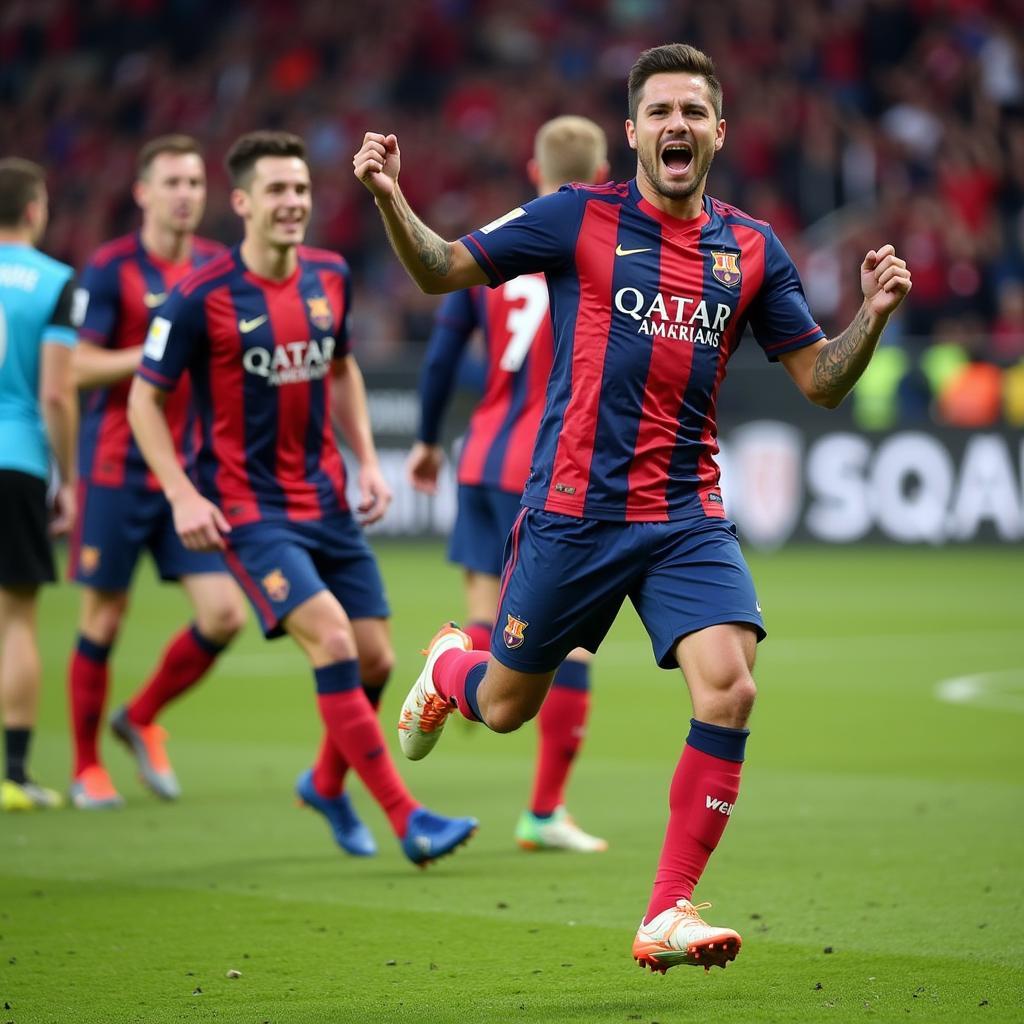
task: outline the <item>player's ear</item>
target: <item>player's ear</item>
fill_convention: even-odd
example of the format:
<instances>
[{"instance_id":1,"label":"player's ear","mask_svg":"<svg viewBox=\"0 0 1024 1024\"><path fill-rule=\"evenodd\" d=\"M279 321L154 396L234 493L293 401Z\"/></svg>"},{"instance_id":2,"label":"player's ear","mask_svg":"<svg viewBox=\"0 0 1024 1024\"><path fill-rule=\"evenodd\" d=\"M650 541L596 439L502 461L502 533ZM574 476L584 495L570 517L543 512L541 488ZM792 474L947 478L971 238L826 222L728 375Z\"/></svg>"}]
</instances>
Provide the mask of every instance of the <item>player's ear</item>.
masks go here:
<instances>
[{"instance_id":1,"label":"player's ear","mask_svg":"<svg viewBox=\"0 0 1024 1024\"><path fill-rule=\"evenodd\" d=\"M527 164L527 175L530 182L535 188L539 188L541 179L540 174L540 167L538 161L534 158L530 158Z\"/></svg>"},{"instance_id":2,"label":"player's ear","mask_svg":"<svg viewBox=\"0 0 1024 1024\"><path fill-rule=\"evenodd\" d=\"M230 194L230 201L233 212L240 217L245 218L248 214L250 209L248 193L243 189L235 187Z\"/></svg>"},{"instance_id":3,"label":"player's ear","mask_svg":"<svg viewBox=\"0 0 1024 1024\"><path fill-rule=\"evenodd\" d=\"M719 119L716 130L716 137L714 147L716 152L723 149L726 133L726 121L723 119Z\"/></svg>"},{"instance_id":4,"label":"player's ear","mask_svg":"<svg viewBox=\"0 0 1024 1024\"><path fill-rule=\"evenodd\" d=\"M634 122L630 119L625 120L625 132L628 145L630 149L636 150L637 146L636 137L636 130Z\"/></svg>"},{"instance_id":5,"label":"player's ear","mask_svg":"<svg viewBox=\"0 0 1024 1024\"><path fill-rule=\"evenodd\" d=\"M145 181L141 179L137 179L132 186L132 195L136 205L142 209L146 208L145 207L147 190Z\"/></svg>"}]
</instances>

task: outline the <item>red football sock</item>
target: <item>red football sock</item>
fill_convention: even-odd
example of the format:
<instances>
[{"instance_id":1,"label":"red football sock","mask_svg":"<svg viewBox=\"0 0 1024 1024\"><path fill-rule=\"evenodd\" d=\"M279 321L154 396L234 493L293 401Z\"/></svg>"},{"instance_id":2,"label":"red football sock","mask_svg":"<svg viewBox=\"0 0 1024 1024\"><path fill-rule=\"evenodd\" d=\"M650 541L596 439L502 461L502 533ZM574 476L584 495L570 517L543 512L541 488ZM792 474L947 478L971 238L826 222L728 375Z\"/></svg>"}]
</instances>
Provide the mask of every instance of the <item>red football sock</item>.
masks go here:
<instances>
[{"instance_id":1,"label":"red football sock","mask_svg":"<svg viewBox=\"0 0 1024 1024\"><path fill-rule=\"evenodd\" d=\"M314 764L312 780L313 786L319 795L328 799L338 797L344 788L344 779L349 767L325 731L316 763Z\"/></svg>"},{"instance_id":2,"label":"red football sock","mask_svg":"<svg viewBox=\"0 0 1024 1024\"><path fill-rule=\"evenodd\" d=\"M471 639L473 650L480 651L489 651L490 647L491 636L493 629L493 623L480 621L470 622L463 630Z\"/></svg>"},{"instance_id":3,"label":"red football sock","mask_svg":"<svg viewBox=\"0 0 1024 1024\"><path fill-rule=\"evenodd\" d=\"M585 734L585 725L589 709L589 691L564 687L554 684L548 694L538 716L539 739L534 786L530 806L533 814L547 816L564 803L564 788Z\"/></svg>"},{"instance_id":4,"label":"red football sock","mask_svg":"<svg viewBox=\"0 0 1024 1024\"><path fill-rule=\"evenodd\" d=\"M341 758L353 768L387 815L398 838L404 837L409 814L419 806L412 797L399 776L387 748L377 719L363 689L357 687L339 692L319 692L317 698L320 714L330 739Z\"/></svg>"},{"instance_id":5,"label":"red football sock","mask_svg":"<svg viewBox=\"0 0 1024 1024\"><path fill-rule=\"evenodd\" d=\"M108 657L111 649L94 643L80 635L69 666L69 701L74 747L74 778L91 765L99 763L97 744L98 729L103 715L109 683Z\"/></svg>"},{"instance_id":6,"label":"red football sock","mask_svg":"<svg viewBox=\"0 0 1024 1024\"><path fill-rule=\"evenodd\" d=\"M157 668L141 690L132 698L127 708L128 719L135 725L144 726L151 724L161 709L194 685L210 668L224 647L204 638L192 624L174 637L167 647Z\"/></svg>"},{"instance_id":7,"label":"red football sock","mask_svg":"<svg viewBox=\"0 0 1024 1024\"><path fill-rule=\"evenodd\" d=\"M454 701L461 714L470 721L481 721L474 708L476 701L476 692L485 672L489 654L484 651L474 651L451 650L443 653L434 664L433 673L433 680L436 691L449 701Z\"/></svg>"},{"instance_id":8,"label":"red football sock","mask_svg":"<svg viewBox=\"0 0 1024 1024\"><path fill-rule=\"evenodd\" d=\"M669 797L670 815L645 922L673 905L680 899L690 899L697 883L728 822L739 788L742 763L707 754L687 743L673 778Z\"/></svg>"}]
</instances>

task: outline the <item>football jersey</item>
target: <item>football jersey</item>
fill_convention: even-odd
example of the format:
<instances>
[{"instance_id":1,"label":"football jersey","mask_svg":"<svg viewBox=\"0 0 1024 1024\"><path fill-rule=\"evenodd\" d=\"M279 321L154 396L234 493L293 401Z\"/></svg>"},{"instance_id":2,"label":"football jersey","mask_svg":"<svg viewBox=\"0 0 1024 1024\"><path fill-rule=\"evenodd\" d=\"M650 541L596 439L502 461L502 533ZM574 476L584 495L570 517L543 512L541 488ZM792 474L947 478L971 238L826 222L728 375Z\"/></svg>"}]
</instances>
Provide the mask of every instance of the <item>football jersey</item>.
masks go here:
<instances>
[{"instance_id":1,"label":"football jersey","mask_svg":"<svg viewBox=\"0 0 1024 1024\"><path fill-rule=\"evenodd\" d=\"M541 274L516 277L493 290L477 287L448 295L438 310L421 377L421 441L436 443L441 419L463 349L476 328L482 331L486 356L485 381L482 396L471 417L459 460L458 479L461 484L486 486L521 495L526 482L552 364L553 346L547 284Z\"/></svg>"},{"instance_id":2,"label":"football jersey","mask_svg":"<svg viewBox=\"0 0 1024 1024\"><path fill-rule=\"evenodd\" d=\"M233 527L253 522L321 520L347 510L344 466L332 429L329 398L331 363L347 355L350 281L346 262L335 253L299 246L297 270L280 283L259 277L247 269L237 247L191 275L174 290L149 330L138 375L160 389L173 390L186 371L190 374L201 436L196 472L200 491L220 508Z\"/></svg>"},{"instance_id":3,"label":"football jersey","mask_svg":"<svg viewBox=\"0 0 1024 1024\"><path fill-rule=\"evenodd\" d=\"M0 243L0 468L24 472L46 480L49 470L49 450L39 398L41 351L43 344L75 345L76 337L70 320L72 297L72 269L40 252L29 244Z\"/></svg>"},{"instance_id":4,"label":"football jersey","mask_svg":"<svg viewBox=\"0 0 1024 1024\"><path fill-rule=\"evenodd\" d=\"M105 244L97 251L83 272L76 300L80 339L108 349L122 349L142 345L152 317L158 312L174 285L200 266L225 251L224 245L195 237L189 259L173 264L145 250L138 231ZM79 440L79 473L82 480L106 486L143 486L150 490L159 489L135 442L127 420L127 402L131 376L110 385L84 392ZM190 466L195 454L195 441L189 409L189 387L186 379L169 397L165 407L171 431L183 465Z\"/></svg>"},{"instance_id":5,"label":"football jersey","mask_svg":"<svg viewBox=\"0 0 1024 1024\"><path fill-rule=\"evenodd\" d=\"M570 185L519 208L462 239L494 287L521 274L543 272L548 279L554 334L554 361L524 500L526 506L587 518L630 521L664 521L694 514L725 515L718 486L716 402L727 364L747 325L770 361L825 337L810 312L793 262L768 225L706 195L699 216L685 221L664 213L645 200L634 181L600 186Z\"/></svg>"}]
</instances>

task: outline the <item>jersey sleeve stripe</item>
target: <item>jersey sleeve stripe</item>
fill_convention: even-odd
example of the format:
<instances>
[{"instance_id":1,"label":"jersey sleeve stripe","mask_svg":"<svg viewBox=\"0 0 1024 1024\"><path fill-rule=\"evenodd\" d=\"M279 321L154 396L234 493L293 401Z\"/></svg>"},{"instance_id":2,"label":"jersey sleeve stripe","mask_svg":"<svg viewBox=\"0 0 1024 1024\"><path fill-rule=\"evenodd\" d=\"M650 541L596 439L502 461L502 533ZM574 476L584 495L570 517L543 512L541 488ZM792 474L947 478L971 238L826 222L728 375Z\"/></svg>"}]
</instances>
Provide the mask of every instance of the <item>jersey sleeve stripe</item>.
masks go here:
<instances>
[{"instance_id":1,"label":"jersey sleeve stripe","mask_svg":"<svg viewBox=\"0 0 1024 1024\"><path fill-rule=\"evenodd\" d=\"M178 382L175 380L165 376L145 365L140 365L135 374L162 390L171 390L175 388Z\"/></svg>"},{"instance_id":2,"label":"jersey sleeve stripe","mask_svg":"<svg viewBox=\"0 0 1024 1024\"><path fill-rule=\"evenodd\" d=\"M502 284L504 278L486 251L477 239L470 234L461 239L487 276L492 285Z\"/></svg>"},{"instance_id":3,"label":"jersey sleeve stripe","mask_svg":"<svg viewBox=\"0 0 1024 1024\"><path fill-rule=\"evenodd\" d=\"M776 351L795 344L805 339L812 338L813 336L825 337L825 333L819 325L815 324L812 328L800 334L781 341L774 342L763 347L767 353L772 353ZM817 337L813 338L817 341Z\"/></svg>"}]
</instances>

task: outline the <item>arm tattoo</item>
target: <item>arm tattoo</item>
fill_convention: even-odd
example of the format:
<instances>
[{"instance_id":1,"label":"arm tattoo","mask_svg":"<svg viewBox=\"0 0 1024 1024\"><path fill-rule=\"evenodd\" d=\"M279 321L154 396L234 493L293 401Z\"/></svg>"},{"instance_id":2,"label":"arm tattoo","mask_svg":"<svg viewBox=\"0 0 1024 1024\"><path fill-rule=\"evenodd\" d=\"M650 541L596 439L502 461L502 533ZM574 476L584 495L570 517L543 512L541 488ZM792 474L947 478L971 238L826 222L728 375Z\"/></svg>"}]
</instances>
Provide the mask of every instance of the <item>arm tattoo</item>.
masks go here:
<instances>
[{"instance_id":1,"label":"arm tattoo","mask_svg":"<svg viewBox=\"0 0 1024 1024\"><path fill-rule=\"evenodd\" d=\"M451 269L452 259L449 244L424 224L414 212L403 195L398 191L391 213L384 216L385 227L394 251L416 281L422 285L424 277L437 278L446 276Z\"/></svg>"},{"instance_id":2,"label":"arm tattoo","mask_svg":"<svg viewBox=\"0 0 1024 1024\"><path fill-rule=\"evenodd\" d=\"M427 270L436 275L443 276L447 275L451 267L451 257L448 243L424 225L410 210L409 224L414 242L416 254Z\"/></svg>"},{"instance_id":3,"label":"arm tattoo","mask_svg":"<svg viewBox=\"0 0 1024 1024\"><path fill-rule=\"evenodd\" d=\"M848 328L835 338L829 341L819 353L813 367L813 382L816 389L823 394L844 396L860 376L870 360L878 335L872 336L864 310L861 308Z\"/></svg>"}]
</instances>

